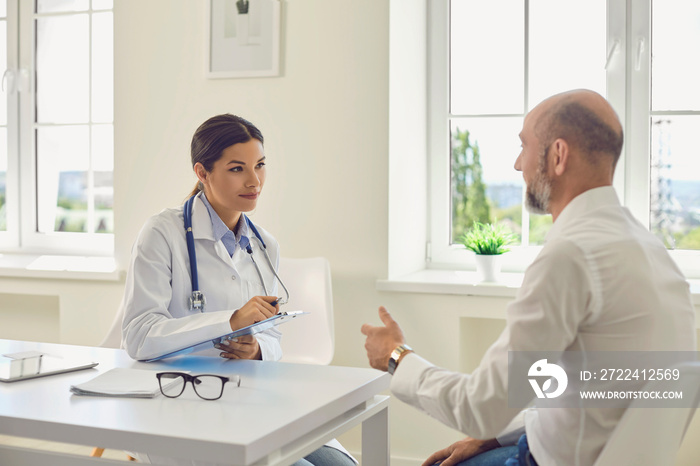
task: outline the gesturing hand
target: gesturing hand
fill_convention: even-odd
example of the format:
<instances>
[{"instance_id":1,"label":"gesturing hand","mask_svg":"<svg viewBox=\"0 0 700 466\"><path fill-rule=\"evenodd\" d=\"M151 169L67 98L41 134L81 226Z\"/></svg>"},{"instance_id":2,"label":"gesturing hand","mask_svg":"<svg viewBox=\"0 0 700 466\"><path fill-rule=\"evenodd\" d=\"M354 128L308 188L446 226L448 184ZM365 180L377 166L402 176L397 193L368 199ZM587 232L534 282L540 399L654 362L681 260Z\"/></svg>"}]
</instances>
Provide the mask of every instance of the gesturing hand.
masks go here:
<instances>
[{"instance_id":1,"label":"gesturing hand","mask_svg":"<svg viewBox=\"0 0 700 466\"><path fill-rule=\"evenodd\" d=\"M487 440L478 440L467 436L465 439L458 441L446 448L432 454L421 466L431 466L441 461L440 466L453 466L472 457L500 446L495 439Z\"/></svg>"},{"instance_id":2,"label":"gesturing hand","mask_svg":"<svg viewBox=\"0 0 700 466\"><path fill-rule=\"evenodd\" d=\"M384 326L373 326L365 323L361 328L361 332L367 336L365 346L370 364L373 368L385 371L388 369L388 362L392 351L398 346L404 343L404 336L398 324L393 319L384 307L379 307L379 314Z\"/></svg>"}]
</instances>

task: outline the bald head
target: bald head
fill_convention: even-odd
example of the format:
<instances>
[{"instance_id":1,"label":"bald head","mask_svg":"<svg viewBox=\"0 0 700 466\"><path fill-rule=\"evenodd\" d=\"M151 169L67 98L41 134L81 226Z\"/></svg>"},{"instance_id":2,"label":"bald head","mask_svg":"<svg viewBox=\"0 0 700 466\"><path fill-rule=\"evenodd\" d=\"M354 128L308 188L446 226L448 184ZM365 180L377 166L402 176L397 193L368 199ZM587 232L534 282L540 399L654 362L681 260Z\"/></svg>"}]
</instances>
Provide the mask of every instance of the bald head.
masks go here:
<instances>
[{"instance_id":1,"label":"bald head","mask_svg":"<svg viewBox=\"0 0 700 466\"><path fill-rule=\"evenodd\" d=\"M622 127L616 113L609 103L599 94L589 90L574 90L550 97L537 106L532 113L539 117L535 126L535 133L546 149L557 138L565 139L572 148L580 151L585 161L594 166L608 159L615 166L621 153L623 142L623 134Z\"/></svg>"}]
</instances>

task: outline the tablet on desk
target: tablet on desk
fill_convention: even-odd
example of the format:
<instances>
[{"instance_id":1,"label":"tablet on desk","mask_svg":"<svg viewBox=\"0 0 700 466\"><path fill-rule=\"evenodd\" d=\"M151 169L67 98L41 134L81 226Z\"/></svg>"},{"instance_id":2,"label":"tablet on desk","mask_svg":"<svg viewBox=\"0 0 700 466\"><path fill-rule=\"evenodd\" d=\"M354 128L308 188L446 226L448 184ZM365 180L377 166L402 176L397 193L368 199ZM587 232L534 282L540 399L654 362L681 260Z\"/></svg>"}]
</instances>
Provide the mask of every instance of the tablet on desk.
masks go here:
<instances>
[{"instance_id":1,"label":"tablet on desk","mask_svg":"<svg viewBox=\"0 0 700 466\"><path fill-rule=\"evenodd\" d=\"M97 366L97 362L82 360L66 359L39 353L23 356L21 357L13 357L17 355L6 355L0 356L0 382L12 382L57 374L91 368Z\"/></svg>"},{"instance_id":2,"label":"tablet on desk","mask_svg":"<svg viewBox=\"0 0 700 466\"><path fill-rule=\"evenodd\" d=\"M194 344L178 350L153 358L141 360L139 361L148 362L156 361L164 358L182 355L211 348L216 344L221 343L222 341L231 339L246 335L253 335L269 329L281 324L289 321L297 317L309 313L302 311L290 311L279 313L269 318L213 339L207 339L206 341Z\"/></svg>"}]
</instances>

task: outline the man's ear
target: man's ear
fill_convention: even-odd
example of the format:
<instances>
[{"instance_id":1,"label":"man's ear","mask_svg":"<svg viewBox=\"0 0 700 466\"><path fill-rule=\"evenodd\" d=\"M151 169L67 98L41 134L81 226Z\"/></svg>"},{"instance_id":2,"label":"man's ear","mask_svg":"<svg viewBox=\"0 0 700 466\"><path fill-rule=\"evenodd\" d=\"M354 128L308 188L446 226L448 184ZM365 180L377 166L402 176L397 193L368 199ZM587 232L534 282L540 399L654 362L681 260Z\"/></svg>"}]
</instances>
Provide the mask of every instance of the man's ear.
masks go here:
<instances>
[{"instance_id":1,"label":"man's ear","mask_svg":"<svg viewBox=\"0 0 700 466\"><path fill-rule=\"evenodd\" d=\"M550 166L557 176L561 176L566 170L569 162L570 150L568 143L563 139L559 138L554 141L550 147L551 147L549 159Z\"/></svg>"},{"instance_id":2,"label":"man's ear","mask_svg":"<svg viewBox=\"0 0 700 466\"><path fill-rule=\"evenodd\" d=\"M193 168L196 175L200 182L204 184L207 180L209 174L202 164L203 163L197 162L194 166Z\"/></svg>"}]
</instances>

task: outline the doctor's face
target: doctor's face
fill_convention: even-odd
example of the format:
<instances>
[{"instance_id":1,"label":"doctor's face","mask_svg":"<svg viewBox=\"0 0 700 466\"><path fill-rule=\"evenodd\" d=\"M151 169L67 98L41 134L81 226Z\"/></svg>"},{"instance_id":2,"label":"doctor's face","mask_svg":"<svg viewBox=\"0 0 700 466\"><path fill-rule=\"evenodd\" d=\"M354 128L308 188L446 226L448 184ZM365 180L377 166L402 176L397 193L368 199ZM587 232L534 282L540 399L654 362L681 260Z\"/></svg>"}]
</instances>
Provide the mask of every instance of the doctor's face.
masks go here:
<instances>
[{"instance_id":1,"label":"doctor's face","mask_svg":"<svg viewBox=\"0 0 700 466\"><path fill-rule=\"evenodd\" d=\"M265 180L265 156L262 143L256 139L252 139L247 142L235 144L224 149L221 156L214 164L211 171L207 172L199 163L200 168L196 168L200 180L204 186L207 199L222 219L230 228L234 225L228 225L229 220L237 221L240 212L249 212L255 208Z\"/></svg>"}]
</instances>

